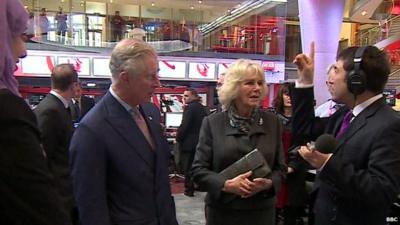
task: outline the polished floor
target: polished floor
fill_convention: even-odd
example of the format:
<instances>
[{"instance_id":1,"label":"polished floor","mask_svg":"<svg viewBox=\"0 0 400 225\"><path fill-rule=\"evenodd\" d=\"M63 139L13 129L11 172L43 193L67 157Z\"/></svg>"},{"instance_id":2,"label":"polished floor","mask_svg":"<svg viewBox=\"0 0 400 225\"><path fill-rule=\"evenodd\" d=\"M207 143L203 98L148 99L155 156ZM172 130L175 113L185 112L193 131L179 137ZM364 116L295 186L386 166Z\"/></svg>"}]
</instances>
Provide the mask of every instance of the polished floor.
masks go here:
<instances>
[{"instance_id":1,"label":"polished floor","mask_svg":"<svg viewBox=\"0 0 400 225\"><path fill-rule=\"evenodd\" d=\"M205 193L203 192L195 192L195 196L193 197L188 197L183 194L173 194L175 200L177 216L178 221L179 225L204 225L205 223L204 210L204 201Z\"/></svg>"}]
</instances>

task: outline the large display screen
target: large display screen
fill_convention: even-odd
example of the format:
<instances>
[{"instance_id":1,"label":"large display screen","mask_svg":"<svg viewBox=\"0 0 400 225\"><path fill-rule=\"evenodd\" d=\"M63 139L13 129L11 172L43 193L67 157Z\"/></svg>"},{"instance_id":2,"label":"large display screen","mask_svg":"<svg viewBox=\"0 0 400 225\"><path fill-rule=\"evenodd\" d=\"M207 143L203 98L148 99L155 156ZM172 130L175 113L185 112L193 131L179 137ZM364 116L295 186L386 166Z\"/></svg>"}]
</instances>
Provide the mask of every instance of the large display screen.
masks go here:
<instances>
[{"instance_id":1,"label":"large display screen","mask_svg":"<svg viewBox=\"0 0 400 225\"><path fill-rule=\"evenodd\" d=\"M164 78L185 78L186 72L186 62L181 62L164 60L160 60L159 63L159 69L160 69L159 73L159 77Z\"/></svg>"},{"instance_id":2,"label":"large display screen","mask_svg":"<svg viewBox=\"0 0 400 225\"><path fill-rule=\"evenodd\" d=\"M190 63L189 66L189 78L202 79L215 79L215 71L216 65L213 63Z\"/></svg>"},{"instance_id":3,"label":"large display screen","mask_svg":"<svg viewBox=\"0 0 400 225\"><path fill-rule=\"evenodd\" d=\"M385 89L383 92L383 94L386 100L386 103L391 106L395 106L396 104L396 89Z\"/></svg>"},{"instance_id":4,"label":"large display screen","mask_svg":"<svg viewBox=\"0 0 400 225\"><path fill-rule=\"evenodd\" d=\"M107 76L111 77L111 73L109 67L110 59L108 58L93 58L93 75L96 76Z\"/></svg>"},{"instance_id":5,"label":"large display screen","mask_svg":"<svg viewBox=\"0 0 400 225\"><path fill-rule=\"evenodd\" d=\"M21 60L22 68L23 73L32 74L50 75L52 70L54 66L54 61L55 61L53 56L29 56Z\"/></svg>"},{"instance_id":6,"label":"large display screen","mask_svg":"<svg viewBox=\"0 0 400 225\"><path fill-rule=\"evenodd\" d=\"M181 112L166 112L165 117L165 126L168 128L176 128L180 126L182 121L183 113Z\"/></svg>"},{"instance_id":7,"label":"large display screen","mask_svg":"<svg viewBox=\"0 0 400 225\"><path fill-rule=\"evenodd\" d=\"M271 61L263 61L262 64L262 66L264 70L265 78L268 84L269 83L281 83L285 81L285 62Z\"/></svg>"},{"instance_id":8,"label":"large display screen","mask_svg":"<svg viewBox=\"0 0 400 225\"><path fill-rule=\"evenodd\" d=\"M79 75L89 76L90 74L90 69L89 71L90 65L90 61L88 57L65 57L61 56L63 57L58 57L58 64L65 63L71 64L74 65L75 70L77 71Z\"/></svg>"}]
</instances>

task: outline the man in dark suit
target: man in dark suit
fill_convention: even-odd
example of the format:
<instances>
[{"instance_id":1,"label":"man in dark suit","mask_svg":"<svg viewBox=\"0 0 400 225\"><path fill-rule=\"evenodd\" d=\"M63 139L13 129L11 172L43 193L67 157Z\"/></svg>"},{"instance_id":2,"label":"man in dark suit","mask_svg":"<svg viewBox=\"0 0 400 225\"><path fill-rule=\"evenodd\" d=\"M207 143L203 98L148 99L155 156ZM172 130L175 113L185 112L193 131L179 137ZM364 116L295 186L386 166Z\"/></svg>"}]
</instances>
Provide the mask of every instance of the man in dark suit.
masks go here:
<instances>
[{"instance_id":1,"label":"man in dark suit","mask_svg":"<svg viewBox=\"0 0 400 225\"><path fill-rule=\"evenodd\" d=\"M148 44L139 40L127 39L117 44L112 53L110 63L110 68L112 75L112 85L107 93L81 121L72 138L70 150L73 185L82 225L115 225L122 224L149 225L177 225L174 202L170 188L168 174L168 164L169 156L168 145L162 133L160 124L150 119L141 106L141 104L148 102L155 89L160 85L158 78L158 62L155 50Z\"/></svg>"},{"instance_id":2,"label":"man in dark suit","mask_svg":"<svg viewBox=\"0 0 400 225\"><path fill-rule=\"evenodd\" d=\"M199 95L195 89L190 88L184 91L183 100L186 105L183 115L181 124L177 131L177 136L176 138L180 148L180 164L184 171L185 179L185 189L184 193L186 196L193 197L194 195L194 185L190 171L194 157L196 148L198 142L200 130L203 119L207 114L206 108L201 104Z\"/></svg>"},{"instance_id":3,"label":"man in dark suit","mask_svg":"<svg viewBox=\"0 0 400 225\"><path fill-rule=\"evenodd\" d=\"M343 50L338 56L333 69L334 73L330 79L332 91L332 98L336 101L344 104L352 110L341 109L330 118L325 131L337 137L338 145L328 153L325 149L316 149L304 146L299 151L301 156L319 171L316 182L318 190L314 208L316 225L338 224L343 225L384 225L391 205L395 200L400 189L400 119L392 109L386 105L382 92L387 81L390 69L386 54L375 47L369 46L361 48L351 47ZM313 127L313 88L314 48L312 43L310 57L303 54L296 56L295 61L299 69L299 78L294 89L292 101L294 111L293 122L294 129L301 126L311 128Z\"/></svg>"},{"instance_id":4,"label":"man in dark suit","mask_svg":"<svg viewBox=\"0 0 400 225\"><path fill-rule=\"evenodd\" d=\"M95 104L95 102L93 98L88 97L84 95L82 95L82 88L83 87L79 86L76 91L74 98L72 98L70 102L71 114L72 121L77 122L79 122Z\"/></svg>"},{"instance_id":5,"label":"man in dark suit","mask_svg":"<svg viewBox=\"0 0 400 225\"><path fill-rule=\"evenodd\" d=\"M51 74L51 81L52 89L48 95L38 104L34 111L38 120L38 124L41 132L43 147L48 158L48 162L49 168L56 180L57 190L62 198L66 211L71 213L72 220L76 222L77 217L74 208L74 200L72 192L72 185L70 177L69 164L69 145L73 130L73 127L68 104L75 92L78 85L78 75L72 64L61 64L54 67Z\"/></svg>"}]
</instances>

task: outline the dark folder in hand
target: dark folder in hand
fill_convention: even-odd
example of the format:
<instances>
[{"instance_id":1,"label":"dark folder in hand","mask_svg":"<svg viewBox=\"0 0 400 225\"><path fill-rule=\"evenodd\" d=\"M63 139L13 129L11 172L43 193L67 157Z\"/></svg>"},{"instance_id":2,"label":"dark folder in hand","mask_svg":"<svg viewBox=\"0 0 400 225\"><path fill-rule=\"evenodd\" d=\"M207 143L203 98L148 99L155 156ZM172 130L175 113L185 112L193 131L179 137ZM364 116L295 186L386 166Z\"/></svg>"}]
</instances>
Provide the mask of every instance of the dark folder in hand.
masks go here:
<instances>
[{"instance_id":1,"label":"dark folder in hand","mask_svg":"<svg viewBox=\"0 0 400 225\"><path fill-rule=\"evenodd\" d=\"M250 152L220 172L221 175L228 179L231 179L239 175L247 172L251 170L252 174L251 178L264 178L268 176L271 172L271 170L263 155L256 149L255 149Z\"/></svg>"}]
</instances>

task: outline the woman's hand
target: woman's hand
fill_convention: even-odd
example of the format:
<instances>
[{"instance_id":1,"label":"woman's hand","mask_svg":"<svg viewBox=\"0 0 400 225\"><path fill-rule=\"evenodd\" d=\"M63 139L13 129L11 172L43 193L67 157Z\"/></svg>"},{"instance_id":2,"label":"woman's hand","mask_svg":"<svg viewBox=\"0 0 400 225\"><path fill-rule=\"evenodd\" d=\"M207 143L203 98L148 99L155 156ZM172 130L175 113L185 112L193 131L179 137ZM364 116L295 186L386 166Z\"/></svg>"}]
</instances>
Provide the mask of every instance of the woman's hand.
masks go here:
<instances>
[{"instance_id":1,"label":"woman's hand","mask_svg":"<svg viewBox=\"0 0 400 225\"><path fill-rule=\"evenodd\" d=\"M254 182L251 182L248 178L251 176L252 172L250 171L247 172L238 176L234 178L229 180L226 180L224 186L222 190L225 192L232 193L240 196L244 196L249 195L252 193L250 185Z\"/></svg>"},{"instance_id":2,"label":"woman's hand","mask_svg":"<svg viewBox=\"0 0 400 225\"><path fill-rule=\"evenodd\" d=\"M272 181L271 179L261 178L255 178L251 183L250 181L251 194L247 195L242 195L242 198L247 198L252 196L262 191L270 189L272 186Z\"/></svg>"},{"instance_id":3,"label":"woman's hand","mask_svg":"<svg viewBox=\"0 0 400 225\"><path fill-rule=\"evenodd\" d=\"M272 181L271 179L261 178L257 178L252 181L249 178L253 172L249 171L234 178L226 181L222 190L226 192L235 194L240 196L243 198L247 198L252 196L256 194L261 191L265 190L270 189L272 185Z\"/></svg>"}]
</instances>

